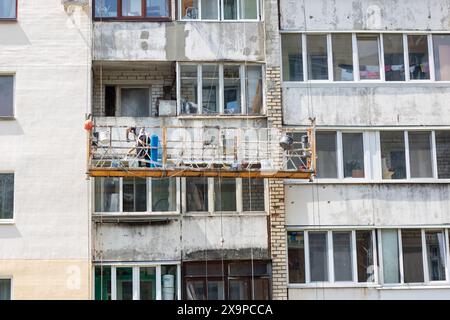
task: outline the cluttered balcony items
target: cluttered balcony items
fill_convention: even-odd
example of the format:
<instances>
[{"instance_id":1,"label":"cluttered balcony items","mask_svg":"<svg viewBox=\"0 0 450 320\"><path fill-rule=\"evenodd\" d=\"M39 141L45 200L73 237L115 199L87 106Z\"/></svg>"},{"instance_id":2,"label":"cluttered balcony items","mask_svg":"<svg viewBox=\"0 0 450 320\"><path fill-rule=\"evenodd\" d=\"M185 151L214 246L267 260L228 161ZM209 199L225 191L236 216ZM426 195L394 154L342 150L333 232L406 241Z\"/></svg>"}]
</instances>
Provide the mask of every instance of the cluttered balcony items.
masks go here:
<instances>
[{"instance_id":1,"label":"cluttered balcony items","mask_svg":"<svg viewBox=\"0 0 450 320\"><path fill-rule=\"evenodd\" d=\"M87 129L89 133L89 159L88 168L90 176L143 176L147 177L186 176L260 177L265 178L271 177L309 179L314 172L314 137L312 128L302 132L282 130L274 128L225 128L217 126L189 127L137 127L115 126L96 126L92 123Z\"/></svg>"}]
</instances>

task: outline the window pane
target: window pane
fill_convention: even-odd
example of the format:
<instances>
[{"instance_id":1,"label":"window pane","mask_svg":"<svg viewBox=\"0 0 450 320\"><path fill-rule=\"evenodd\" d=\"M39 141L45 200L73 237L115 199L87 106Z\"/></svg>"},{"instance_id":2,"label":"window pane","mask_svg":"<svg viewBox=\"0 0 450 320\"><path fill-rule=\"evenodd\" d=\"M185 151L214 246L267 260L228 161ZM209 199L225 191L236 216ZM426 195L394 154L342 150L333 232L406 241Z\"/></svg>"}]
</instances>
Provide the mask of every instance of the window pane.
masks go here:
<instances>
[{"instance_id":1,"label":"window pane","mask_svg":"<svg viewBox=\"0 0 450 320\"><path fill-rule=\"evenodd\" d=\"M223 1L224 9L223 7L224 20L237 20L237 0L223 0Z\"/></svg>"},{"instance_id":2,"label":"window pane","mask_svg":"<svg viewBox=\"0 0 450 320\"><path fill-rule=\"evenodd\" d=\"M136 17L142 16L142 4L141 0L122 0L122 16L129 16L133 17L134 16L138 16Z\"/></svg>"},{"instance_id":3,"label":"window pane","mask_svg":"<svg viewBox=\"0 0 450 320\"><path fill-rule=\"evenodd\" d=\"M411 178L419 178L432 177L431 149L431 132L408 132L409 146L410 162Z\"/></svg>"},{"instance_id":4,"label":"window pane","mask_svg":"<svg viewBox=\"0 0 450 320\"><path fill-rule=\"evenodd\" d=\"M317 163L317 178L337 178L337 169L336 146L336 132L316 132L316 141Z\"/></svg>"},{"instance_id":5,"label":"window pane","mask_svg":"<svg viewBox=\"0 0 450 320\"><path fill-rule=\"evenodd\" d=\"M380 79L379 52L379 35L357 35L357 41L359 61L359 71L361 80L369 80Z\"/></svg>"},{"instance_id":6,"label":"window pane","mask_svg":"<svg viewBox=\"0 0 450 320\"><path fill-rule=\"evenodd\" d=\"M404 131L381 131L380 134L381 154L382 170L382 179L405 179L406 177L405 143L404 142Z\"/></svg>"},{"instance_id":7,"label":"window pane","mask_svg":"<svg viewBox=\"0 0 450 320\"><path fill-rule=\"evenodd\" d=\"M201 0L201 19L204 20L217 20L218 18L218 4L217 0Z\"/></svg>"},{"instance_id":8,"label":"window pane","mask_svg":"<svg viewBox=\"0 0 450 320\"><path fill-rule=\"evenodd\" d=\"M434 230L430 231L425 232L428 268L430 281L441 281L446 280L445 271L446 258L445 241L445 233L441 230Z\"/></svg>"},{"instance_id":9,"label":"window pane","mask_svg":"<svg viewBox=\"0 0 450 320\"><path fill-rule=\"evenodd\" d=\"M240 262L230 263L229 266L229 276L264 276L269 275L267 263L263 263L254 261L253 264L250 262Z\"/></svg>"},{"instance_id":10,"label":"window pane","mask_svg":"<svg viewBox=\"0 0 450 320\"><path fill-rule=\"evenodd\" d=\"M0 76L0 117L10 117L14 116L14 76Z\"/></svg>"},{"instance_id":11,"label":"window pane","mask_svg":"<svg viewBox=\"0 0 450 320\"><path fill-rule=\"evenodd\" d=\"M254 289L253 291L254 295L253 300L269 300L270 298L270 294L269 279L265 278L257 278L255 279L254 280Z\"/></svg>"},{"instance_id":12,"label":"window pane","mask_svg":"<svg viewBox=\"0 0 450 320\"><path fill-rule=\"evenodd\" d=\"M264 179L254 179L242 178L242 191L243 211L265 211L265 196Z\"/></svg>"},{"instance_id":13,"label":"window pane","mask_svg":"<svg viewBox=\"0 0 450 320\"><path fill-rule=\"evenodd\" d=\"M344 170L344 177L359 178L364 178L365 174L364 169L364 158L363 137L363 133L343 133L342 135Z\"/></svg>"},{"instance_id":14,"label":"window pane","mask_svg":"<svg viewBox=\"0 0 450 320\"><path fill-rule=\"evenodd\" d=\"M430 79L429 63L428 52L428 43L426 35L408 35L409 66L410 78L411 80L416 79Z\"/></svg>"},{"instance_id":15,"label":"window pane","mask_svg":"<svg viewBox=\"0 0 450 320\"><path fill-rule=\"evenodd\" d=\"M225 114L237 114L241 113L241 89L240 68L239 66L225 65L223 69L224 77L224 110Z\"/></svg>"},{"instance_id":16,"label":"window pane","mask_svg":"<svg viewBox=\"0 0 450 320\"><path fill-rule=\"evenodd\" d=\"M199 19L199 0L182 0L181 9L181 15L182 19Z\"/></svg>"},{"instance_id":17,"label":"window pane","mask_svg":"<svg viewBox=\"0 0 450 320\"><path fill-rule=\"evenodd\" d=\"M232 300L251 300L251 288L250 279L236 279L234 280L229 280L229 299Z\"/></svg>"},{"instance_id":18,"label":"window pane","mask_svg":"<svg viewBox=\"0 0 450 320\"><path fill-rule=\"evenodd\" d=\"M120 267L116 268L116 296L117 300L132 300L133 298L133 287L132 272L132 268L130 267Z\"/></svg>"},{"instance_id":19,"label":"window pane","mask_svg":"<svg viewBox=\"0 0 450 320\"><path fill-rule=\"evenodd\" d=\"M202 65L202 84L203 88L202 93L202 108L203 113L208 114L217 114L219 111L219 65Z\"/></svg>"},{"instance_id":20,"label":"window pane","mask_svg":"<svg viewBox=\"0 0 450 320\"><path fill-rule=\"evenodd\" d=\"M353 69L352 42L352 34L332 34L333 63L334 69L334 81L354 81Z\"/></svg>"},{"instance_id":21,"label":"window pane","mask_svg":"<svg viewBox=\"0 0 450 320\"><path fill-rule=\"evenodd\" d=\"M241 4L240 11L240 18L243 19L254 19L252 20L258 19L257 6L257 1L259 0L241 0L240 3Z\"/></svg>"},{"instance_id":22,"label":"window pane","mask_svg":"<svg viewBox=\"0 0 450 320\"><path fill-rule=\"evenodd\" d=\"M236 211L236 180L233 178L224 178L220 180L216 178L214 181L215 208L215 211Z\"/></svg>"},{"instance_id":23,"label":"window pane","mask_svg":"<svg viewBox=\"0 0 450 320\"><path fill-rule=\"evenodd\" d=\"M111 300L111 267L109 266L96 266L95 269L95 300Z\"/></svg>"},{"instance_id":24,"label":"window pane","mask_svg":"<svg viewBox=\"0 0 450 320\"><path fill-rule=\"evenodd\" d=\"M188 212L196 211L207 212L208 210L208 178L193 177L191 178L186 178L186 203Z\"/></svg>"},{"instance_id":25,"label":"window pane","mask_svg":"<svg viewBox=\"0 0 450 320\"><path fill-rule=\"evenodd\" d=\"M147 187L145 178L123 178L123 212L143 212L147 211Z\"/></svg>"},{"instance_id":26,"label":"window pane","mask_svg":"<svg viewBox=\"0 0 450 320\"><path fill-rule=\"evenodd\" d=\"M116 114L116 87L114 86L105 86L105 99L104 103L105 107L105 112L104 116L110 116L114 117Z\"/></svg>"},{"instance_id":27,"label":"window pane","mask_svg":"<svg viewBox=\"0 0 450 320\"><path fill-rule=\"evenodd\" d=\"M386 81L404 81L405 79L404 57L403 42L403 34L383 34L384 57L385 69L385 77Z\"/></svg>"},{"instance_id":28,"label":"window pane","mask_svg":"<svg viewBox=\"0 0 450 320\"><path fill-rule=\"evenodd\" d=\"M9 279L0 279L0 301L11 300L11 280Z\"/></svg>"},{"instance_id":29,"label":"window pane","mask_svg":"<svg viewBox=\"0 0 450 320\"><path fill-rule=\"evenodd\" d=\"M305 283L305 262L304 239L304 232L297 232L291 231L287 233L288 243L288 263L289 283Z\"/></svg>"},{"instance_id":30,"label":"window pane","mask_svg":"<svg viewBox=\"0 0 450 320\"><path fill-rule=\"evenodd\" d=\"M399 262L398 234L396 229L385 229L381 231L382 241L382 249L383 271L384 283L400 283Z\"/></svg>"},{"instance_id":31,"label":"window pane","mask_svg":"<svg viewBox=\"0 0 450 320\"><path fill-rule=\"evenodd\" d=\"M246 91L247 99L246 103L247 107L247 114L254 115L260 114L262 110L262 99L263 95L262 80L262 70L261 66L246 66Z\"/></svg>"},{"instance_id":32,"label":"window pane","mask_svg":"<svg viewBox=\"0 0 450 320\"><path fill-rule=\"evenodd\" d=\"M352 247L351 243L352 241L351 232L333 232L333 253L334 269L335 281L352 281L353 278L352 273Z\"/></svg>"},{"instance_id":33,"label":"window pane","mask_svg":"<svg viewBox=\"0 0 450 320\"><path fill-rule=\"evenodd\" d=\"M16 18L16 1L18 0L2 0L0 3L0 19L11 19Z\"/></svg>"},{"instance_id":34,"label":"window pane","mask_svg":"<svg viewBox=\"0 0 450 320\"><path fill-rule=\"evenodd\" d=\"M176 211L177 190L176 187L176 178L161 178L163 179L152 178L151 182L152 202L152 212L169 212Z\"/></svg>"},{"instance_id":35,"label":"window pane","mask_svg":"<svg viewBox=\"0 0 450 320\"><path fill-rule=\"evenodd\" d=\"M120 184L119 182L119 178L114 178L103 177L99 178L95 178L95 212L120 212L119 205L119 188Z\"/></svg>"},{"instance_id":36,"label":"window pane","mask_svg":"<svg viewBox=\"0 0 450 320\"><path fill-rule=\"evenodd\" d=\"M203 280L192 280L190 279L186 281L186 290L187 300L206 300L206 294L205 281Z\"/></svg>"},{"instance_id":37,"label":"window pane","mask_svg":"<svg viewBox=\"0 0 450 320\"><path fill-rule=\"evenodd\" d=\"M357 264L358 282L374 282L374 263L373 250L372 235L372 231L364 230L357 230L356 233L356 244L357 260Z\"/></svg>"},{"instance_id":38,"label":"window pane","mask_svg":"<svg viewBox=\"0 0 450 320\"><path fill-rule=\"evenodd\" d=\"M446 178L450 178L450 131L435 131L436 146L437 162L438 173L438 177L442 179Z\"/></svg>"},{"instance_id":39,"label":"window pane","mask_svg":"<svg viewBox=\"0 0 450 320\"><path fill-rule=\"evenodd\" d=\"M166 0L147 0L146 3L146 16L149 17L168 17L170 16L169 9L169 2Z\"/></svg>"},{"instance_id":40,"label":"window pane","mask_svg":"<svg viewBox=\"0 0 450 320\"><path fill-rule=\"evenodd\" d=\"M282 48L282 53L283 75L283 81L303 81L303 70L302 47L301 34L281 34Z\"/></svg>"},{"instance_id":41,"label":"window pane","mask_svg":"<svg viewBox=\"0 0 450 320\"><path fill-rule=\"evenodd\" d=\"M402 241L403 258L404 280L405 283L411 283L424 282L423 265L422 247L421 230L419 229L405 229L401 231Z\"/></svg>"},{"instance_id":42,"label":"window pane","mask_svg":"<svg viewBox=\"0 0 450 320\"><path fill-rule=\"evenodd\" d=\"M117 17L117 0L95 0L95 16L98 17Z\"/></svg>"},{"instance_id":43,"label":"window pane","mask_svg":"<svg viewBox=\"0 0 450 320\"><path fill-rule=\"evenodd\" d=\"M328 73L327 50L327 35L307 35L307 51L308 73L308 78L311 80L328 80Z\"/></svg>"},{"instance_id":44,"label":"window pane","mask_svg":"<svg viewBox=\"0 0 450 320\"><path fill-rule=\"evenodd\" d=\"M435 67L436 80L441 81L450 81L450 35L441 35L433 34L434 57Z\"/></svg>"},{"instance_id":45,"label":"window pane","mask_svg":"<svg viewBox=\"0 0 450 320\"><path fill-rule=\"evenodd\" d=\"M197 65L182 65L180 68L181 80L180 78L181 85L180 91L181 95L180 99L181 101L181 112L184 114L195 114L198 112L197 99Z\"/></svg>"},{"instance_id":46,"label":"window pane","mask_svg":"<svg viewBox=\"0 0 450 320\"><path fill-rule=\"evenodd\" d=\"M175 265L165 265L161 266L161 284L162 296L162 300L177 300L177 266Z\"/></svg>"},{"instance_id":47,"label":"window pane","mask_svg":"<svg viewBox=\"0 0 450 320\"><path fill-rule=\"evenodd\" d=\"M208 300L224 300L224 285L223 281L219 281L209 280L207 282L207 286L208 290L207 292Z\"/></svg>"},{"instance_id":48,"label":"window pane","mask_svg":"<svg viewBox=\"0 0 450 320\"><path fill-rule=\"evenodd\" d=\"M0 174L0 219L13 219L14 201L14 174Z\"/></svg>"},{"instance_id":49,"label":"window pane","mask_svg":"<svg viewBox=\"0 0 450 320\"><path fill-rule=\"evenodd\" d=\"M150 110L150 105L149 88L122 88L121 91L121 116L138 117L147 117L151 115Z\"/></svg>"},{"instance_id":50,"label":"window pane","mask_svg":"<svg viewBox=\"0 0 450 320\"><path fill-rule=\"evenodd\" d=\"M140 267L140 300L156 300L156 268L154 267Z\"/></svg>"},{"instance_id":51,"label":"window pane","mask_svg":"<svg viewBox=\"0 0 450 320\"><path fill-rule=\"evenodd\" d=\"M308 232L309 246L310 272L310 278L311 282L320 281L328 281L328 256L327 233L325 232Z\"/></svg>"}]
</instances>

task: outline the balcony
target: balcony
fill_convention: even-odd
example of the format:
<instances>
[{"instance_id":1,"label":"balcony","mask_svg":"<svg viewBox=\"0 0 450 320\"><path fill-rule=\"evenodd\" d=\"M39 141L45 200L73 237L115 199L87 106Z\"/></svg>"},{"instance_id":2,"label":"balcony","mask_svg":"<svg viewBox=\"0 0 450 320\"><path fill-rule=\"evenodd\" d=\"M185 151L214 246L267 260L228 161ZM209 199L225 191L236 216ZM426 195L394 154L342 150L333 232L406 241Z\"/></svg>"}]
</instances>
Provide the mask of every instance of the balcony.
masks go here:
<instances>
[{"instance_id":1,"label":"balcony","mask_svg":"<svg viewBox=\"0 0 450 320\"><path fill-rule=\"evenodd\" d=\"M98 125L90 129L88 171L89 175L95 177L193 177L197 176L212 177L280 178L310 179L314 171L314 148L313 129L309 129L305 132L263 128L229 128L217 126L188 127L174 126L144 127L108 126Z\"/></svg>"}]
</instances>

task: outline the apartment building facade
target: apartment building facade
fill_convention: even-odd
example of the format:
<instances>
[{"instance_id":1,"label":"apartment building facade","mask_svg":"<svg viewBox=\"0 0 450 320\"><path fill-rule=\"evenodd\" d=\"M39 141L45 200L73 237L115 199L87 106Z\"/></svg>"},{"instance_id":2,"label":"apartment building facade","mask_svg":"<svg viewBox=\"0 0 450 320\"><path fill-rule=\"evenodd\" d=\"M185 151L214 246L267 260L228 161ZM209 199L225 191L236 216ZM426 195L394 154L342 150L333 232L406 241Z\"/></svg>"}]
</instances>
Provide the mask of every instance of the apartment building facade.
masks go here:
<instances>
[{"instance_id":1,"label":"apartment building facade","mask_svg":"<svg viewBox=\"0 0 450 320\"><path fill-rule=\"evenodd\" d=\"M313 183L290 180L284 180L284 244L284 256L275 257L271 263L285 267L273 273L273 286L282 288L273 294L276 299L446 299L450 298L449 251L450 196L448 158L450 154L449 108L450 52L450 2L446 0L428 1L374 1L364 0L340 1L299 1L279 0L280 21L271 25L273 46L278 48L267 61L281 68L283 127L307 127L309 118L316 118L316 178Z\"/></svg>"},{"instance_id":2,"label":"apartment building facade","mask_svg":"<svg viewBox=\"0 0 450 320\"><path fill-rule=\"evenodd\" d=\"M86 134L79 128L84 119L89 101L91 65L90 50L90 16L80 7L66 8L57 0L33 1L7 1L0 1L0 215L0 299L88 299L90 270L88 197L86 175Z\"/></svg>"},{"instance_id":3,"label":"apartment building facade","mask_svg":"<svg viewBox=\"0 0 450 320\"><path fill-rule=\"evenodd\" d=\"M101 157L100 140L94 135L96 145L91 164L93 291L94 299L185 299L189 300L220 299L272 299L272 292L269 236L270 180L232 173L245 164L239 160L243 154L247 167L268 142L259 139L268 133L265 54L265 2L258 0L222 1L163 0L157 1L108 1L98 0L93 3L93 100L92 113L97 135L107 132L113 136L112 140L126 142L129 134L139 138L143 132L157 140L155 146L163 146L160 154L149 155L148 172L139 167L147 164L120 161L119 169L112 164L105 170ZM180 172L164 171L169 164L174 168L184 167ZM163 175L151 174L159 167L163 168Z\"/></svg>"}]
</instances>

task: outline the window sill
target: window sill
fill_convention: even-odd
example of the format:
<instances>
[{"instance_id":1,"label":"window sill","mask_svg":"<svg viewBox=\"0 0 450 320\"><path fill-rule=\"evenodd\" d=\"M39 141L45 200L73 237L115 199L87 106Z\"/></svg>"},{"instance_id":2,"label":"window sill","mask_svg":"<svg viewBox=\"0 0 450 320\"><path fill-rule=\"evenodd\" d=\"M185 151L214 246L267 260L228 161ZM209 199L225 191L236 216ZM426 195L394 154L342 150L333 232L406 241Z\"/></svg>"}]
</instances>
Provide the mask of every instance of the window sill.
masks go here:
<instances>
[{"instance_id":1,"label":"window sill","mask_svg":"<svg viewBox=\"0 0 450 320\"><path fill-rule=\"evenodd\" d=\"M263 22L263 20L259 19L249 19L229 20L217 20L205 19L206 20L199 19L184 19L182 18L177 21L179 22L197 22L216 23L256 23Z\"/></svg>"},{"instance_id":2,"label":"window sill","mask_svg":"<svg viewBox=\"0 0 450 320\"><path fill-rule=\"evenodd\" d=\"M242 212L229 211L225 212L216 211L214 212L187 212L183 214L187 217L223 217L221 216L230 217L253 216L266 216L269 214L261 211L257 211L249 212L248 211Z\"/></svg>"},{"instance_id":3,"label":"window sill","mask_svg":"<svg viewBox=\"0 0 450 320\"><path fill-rule=\"evenodd\" d=\"M379 286L378 284L372 283L332 283L316 282L318 283L300 284L288 284L288 288L291 289L312 289L323 288L327 289L346 288L378 288Z\"/></svg>"},{"instance_id":4,"label":"window sill","mask_svg":"<svg viewBox=\"0 0 450 320\"><path fill-rule=\"evenodd\" d=\"M132 212L128 213L92 213L92 220L95 222L126 222L131 221L129 222L142 221L162 221L177 220L180 216L180 214L176 212L160 213L147 213Z\"/></svg>"},{"instance_id":5,"label":"window sill","mask_svg":"<svg viewBox=\"0 0 450 320\"><path fill-rule=\"evenodd\" d=\"M267 118L267 116L265 115L244 115L240 114L232 115L224 115L226 114L220 115L209 115L211 116L205 115L200 115L181 115L177 116L177 119L185 120L204 119L260 119Z\"/></svg>"},{"instance_id":6,"label":"window sill","mask_svg":"<svg viewBox=\"0 0 450 320\"><path fill-rule=\"evenodd\" d=\"M9 116L11 117L5 116L0 116L0 121L12 121L16 120L16 117L14 116Z\"/></svg>"},{"instance_id":7,"label":"window sill","mask_svg":"<svg viewBox=\"0 0 450 320\"><path fill-rule=\"evenodd\" d=\"M94 17L94 22L170 22L174 21L170 18L166 17L155 18L143 17L119 17L121 18L115 17L106 17L102 18L98 17Z\"/></svg>"},{"instance_id":8,"label":"window sill","mask_svg":"<svg viewBox=\"0 0 450 320\"><path fill-rule=\"evenodd\" d=\"M347 88L364 86L371 87L391 87L395 86L398 87L420 85L432 86L441 87L449 87L450 81L415 80L411 81L394 81L390 82L386 81L376 80L368 81L370 80L354 81L331 81L311 80L309 81L282 81L282 88L307 88L314 87L312 88L329 87L349 87Z\"/></svg>"},{"instance_id":9,"label":"window sill","mask_svg":"<svg viewBox=\"0 0 450 320\"><path fill-rule=\"evenodd\" d=\"M285 184L302 184L300 185L309 184L307 185L316 184L322 185L331 184L343 184L341 185L350 184L369 184L367 185L374 184L450 184L450 179L436 179L432 178L430 179L422 179L400 180L380 180L358 179L347 179L343 180L337 179L317 179L313 181L315 182L310 182L307 180L289 179L285 179Z\"/></svg>"},{"instance_id":10,"label":"window sill","mask_svg":"<svg viewBox=\"0 0 450 320\"><path fill-rule=\"evenodd\" d=\"M421 285L417 284L411 285L401 285L385 286L377 284L365 284L367 283L359 284L354 284L350 283L346 284L341 284L333 283L335 284L319 282L314 284L288 284L288 289L315 289L319 288L324 289L349 288L347 289L356 288L370 288L380 290L416 290L439 289L450 289L450 284L446 283L441 285L435 284L425 284Z\"/></svg>"},{"instance_id":11,"label":"window sill","mask_svg":"<svg viewBox=\"0 0 450 320\"><path fill-rule=\"evenodd\" d=\"M15 18L0 18L0 23L3 22L15 22L19 21L17 19L17 17Z\"/></svg>"},{"instance_id":12,"label":"window sill","mask_svg":"<svg viewBox=\"0 0 450 320\"><path fill-rule=\"evenodd\" d=\"M15 224L15 223L14 219L0 219L0 225L11 225Z\"/></svg>"}]
</instances>

